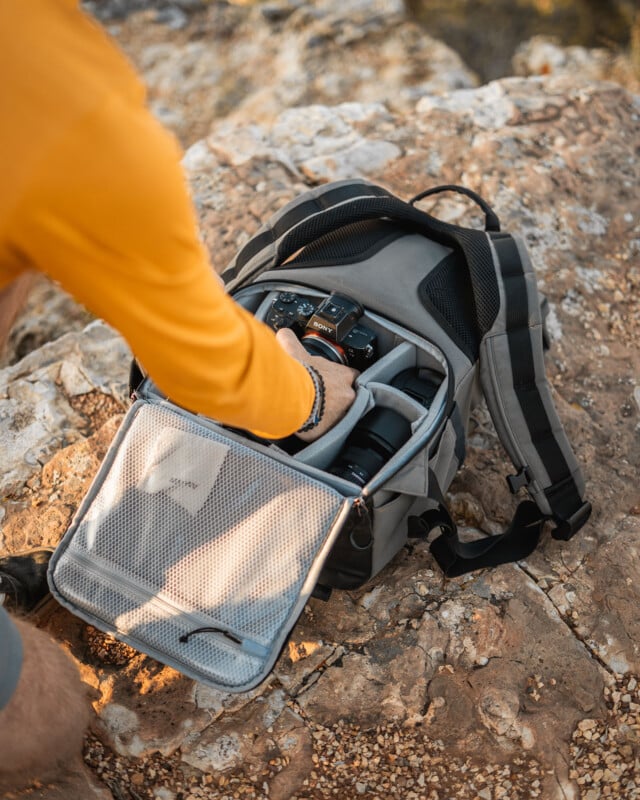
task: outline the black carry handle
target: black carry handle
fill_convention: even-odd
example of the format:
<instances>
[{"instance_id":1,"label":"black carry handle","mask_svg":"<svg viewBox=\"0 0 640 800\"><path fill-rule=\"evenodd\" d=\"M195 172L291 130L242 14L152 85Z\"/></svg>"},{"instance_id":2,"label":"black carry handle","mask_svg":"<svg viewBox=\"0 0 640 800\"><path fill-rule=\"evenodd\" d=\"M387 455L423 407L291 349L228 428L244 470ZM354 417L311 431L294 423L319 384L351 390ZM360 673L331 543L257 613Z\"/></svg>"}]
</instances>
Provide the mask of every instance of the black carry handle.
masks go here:
<instances>
[{"instance_id":1,"label":"black carry handle","mask_svg":"<svg viewBox=\"0 0 640 800\"><path fill-rule=\"evenodd\" d=\"M426 197L436 194L449 191L465 195L471 199L481 208L485 215L485 230L489 232L500 232L500 224L498 216L487 202L477 193L465 187L458 185L440 185L421 192L408 201L412 206Z\"/></svg>"},{"instance_id":2,"label":"black carry handle","mask_svg":"<svg viewBox=\"0 0 640 800\"><path fill-rule=\"evenodd\" d=\"M406 203L383 190L376 196L360 197L345 204L328 208L316 215L308 218L299 225L291 229L278 245L277 252L277 264L281 264L301 249L326 234L350 224L372 219L387 218L422 233L456 238L455 233L459 228L444 222L427 213L415 208L415 203L428 196L447 191L457 192L471 198L485 213L485 231L500 232L500 224L498 216L484 199L474 191L458 185L442 185L425 190Z\"/></svg>"}]
</instances>

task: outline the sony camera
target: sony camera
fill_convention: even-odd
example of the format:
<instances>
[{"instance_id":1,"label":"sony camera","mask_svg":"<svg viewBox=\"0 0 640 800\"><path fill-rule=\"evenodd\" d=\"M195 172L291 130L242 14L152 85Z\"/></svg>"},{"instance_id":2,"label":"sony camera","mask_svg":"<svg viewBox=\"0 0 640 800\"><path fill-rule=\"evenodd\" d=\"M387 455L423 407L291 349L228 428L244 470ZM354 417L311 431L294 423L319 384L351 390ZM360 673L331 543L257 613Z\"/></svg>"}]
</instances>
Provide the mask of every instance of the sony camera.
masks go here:
<instances>
[{"instance_id":1,"label":"sony camera","mask_svg":"<svg viewBox=\"0 0 640 800\"><path fill-rule=\"evenodd\" d=\"M377 345L376 334L368 328L357 323L364 313L360 304L348 297L337 293L332 293L318 304L306 297L302 297L292 292L280 292L273 302L265 318L265 323L275 330L286 327L292 329L300 339L308 353L315 356L322 356L336 363L340 363L363 371L374 362L377 356Z\"/></svg>"}]
</instances>

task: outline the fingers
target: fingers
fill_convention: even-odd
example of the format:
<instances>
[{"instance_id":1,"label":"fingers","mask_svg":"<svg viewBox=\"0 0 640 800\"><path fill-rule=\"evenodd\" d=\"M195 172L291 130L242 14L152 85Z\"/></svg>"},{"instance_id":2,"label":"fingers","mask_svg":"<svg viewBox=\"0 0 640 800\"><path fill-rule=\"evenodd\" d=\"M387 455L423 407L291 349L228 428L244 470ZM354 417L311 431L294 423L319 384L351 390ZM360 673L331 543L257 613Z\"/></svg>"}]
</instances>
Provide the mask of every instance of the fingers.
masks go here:
<instances>
[{"instance_id":1,"label":"fingers","mask_svg":"<svg viewBox=\"0 0 640 800\"><path fill-rule=\"evenodd\" d=\"M276 338L281 347L291 356L304 363L310 363L310 357L297 337L290 328L281 328L276 333Z\"/></svg>"},{"instance_id":2,"label":"fingers","mask_svg":"<svg viewBox=\"0 0 640 800\"><path fill-rule=\"evenodd\" d=\"M290 355L305 364L313 365L317 369L322 372L330 365L329 369L336 367L338 372L346 376L348 373L351 377L352 384L360 373L358 371L350 367L330 361L323 357L310 355L301 342L291 329L284 328L277 331L276 338L283 349Z\"/></svg>"},{"instance_id":3,"label":"fingers","mask_svg":"<svg viewBox=\"0 0 640 800\"><path fill-rule=\"evenodd\" d=\"M287 353L304 364L312 365L321 375L325 386L325 408L321 422L312 430L298 436L305 441L312 441L320 437L338 422L348 410L355 398L354 382L359 372L353 368L332 362L322 357L310 355L295 335L290 329L280 329L276 335L279 343Z\"/></svg>"}]
</instances>

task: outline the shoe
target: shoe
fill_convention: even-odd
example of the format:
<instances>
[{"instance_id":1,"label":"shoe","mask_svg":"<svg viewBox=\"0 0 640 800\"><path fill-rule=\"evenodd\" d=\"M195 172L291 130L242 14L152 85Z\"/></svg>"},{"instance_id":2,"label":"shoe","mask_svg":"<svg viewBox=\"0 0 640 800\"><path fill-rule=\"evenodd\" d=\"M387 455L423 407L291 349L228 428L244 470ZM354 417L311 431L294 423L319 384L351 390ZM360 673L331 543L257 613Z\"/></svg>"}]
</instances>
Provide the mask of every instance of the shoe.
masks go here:
<instances>
[{"instance_id":1,"label":"shoe","mask_svg":"<svg viewBox=\"0 0 640 800\"><path fill-rule=\"evenodd\" d=\"M49 594L49 589L47 581L47 568L54 548L42 547L0 558L0 604L4 603L7 607L25 612L32 612Z\"/></svg>"}]
</instances>

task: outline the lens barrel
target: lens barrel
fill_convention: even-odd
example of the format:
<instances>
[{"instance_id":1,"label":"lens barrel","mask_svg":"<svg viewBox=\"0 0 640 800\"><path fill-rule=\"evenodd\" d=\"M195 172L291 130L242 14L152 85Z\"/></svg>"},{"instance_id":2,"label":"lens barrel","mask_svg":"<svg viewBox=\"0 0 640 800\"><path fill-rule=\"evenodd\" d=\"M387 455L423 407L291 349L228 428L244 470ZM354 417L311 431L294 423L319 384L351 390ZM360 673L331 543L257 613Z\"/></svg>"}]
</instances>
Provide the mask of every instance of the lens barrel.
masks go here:
<instances>
[{"instance_id":1,"label":"lens barrel","mask_svg":"<svg viewBox=\"0 0 640 800\"><path fill-rule=\"evenodd\" d=\"M350 434L343 449L329 471L333 474L361 486L365 485L371 478L410 437L411 429L409 421L391 409L380 407L375 407L363 417Z\"/></svg>"}]
</instances>

